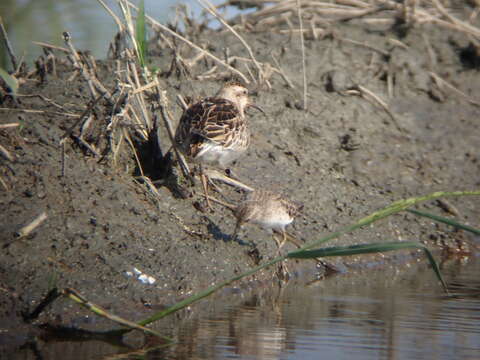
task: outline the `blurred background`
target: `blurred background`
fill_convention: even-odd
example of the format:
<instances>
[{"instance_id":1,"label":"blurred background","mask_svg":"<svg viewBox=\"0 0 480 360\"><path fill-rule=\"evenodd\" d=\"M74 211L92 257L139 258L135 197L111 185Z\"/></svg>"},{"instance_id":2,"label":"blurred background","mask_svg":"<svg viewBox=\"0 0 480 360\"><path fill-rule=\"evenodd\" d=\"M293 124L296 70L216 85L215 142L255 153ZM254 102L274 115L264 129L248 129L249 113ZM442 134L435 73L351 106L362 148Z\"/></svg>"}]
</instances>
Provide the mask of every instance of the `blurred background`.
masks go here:
<instances>
[{"instance_id":1,"label":"blurred background","mask_svg":"<svg viewBox=\"0 0 480 360\"><path fill-rule=\"evenodd\" d=\"M62 33L68 30L78 50L90 50L95 58L100 59L105 58L108 50L109 43L117 32L117 26L112 18L97 0L0 0L0 14L17 58L23 57L30 65L42 53L41 48L32 42L37 41L44 42L54 45L63 46ZM197 0L144 0L146 13L162 23L173 22L175 18L175 7L184 3L192 16L199 17L203 11ZM11 70L3 42L0 40L0 67ZM119 8L116 0L103 0L109 7L117 13ZM230 8L224 16L228 17L235 14L235 10ZM217 5L225 1L217 0L211 0L210 2ZM139 0L132 0L133 3L138 4ZM213 20L211 26L216 26Z\"/></svg>"}]
</instances>

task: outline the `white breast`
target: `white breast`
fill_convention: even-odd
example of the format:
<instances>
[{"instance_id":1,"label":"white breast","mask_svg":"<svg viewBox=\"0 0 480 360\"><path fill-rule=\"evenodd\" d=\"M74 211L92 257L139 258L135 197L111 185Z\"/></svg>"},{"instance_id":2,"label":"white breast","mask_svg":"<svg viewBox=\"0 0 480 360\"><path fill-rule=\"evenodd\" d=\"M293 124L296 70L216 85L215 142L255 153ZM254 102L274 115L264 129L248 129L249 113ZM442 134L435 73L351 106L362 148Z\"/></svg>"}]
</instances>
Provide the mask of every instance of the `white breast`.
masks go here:
<instances>
[{"instance_id":1,"label":"white breast","mask_svg":"<svg viewBox=\"0 0 480 360\"><path fill-rule=\"evenodd\" d=\"M286 226L293 222L293 218L289 216L286 212L280 212L274 215L266 213L256 219L252 219L252 222L257 224L263 228L268 231L275 230L280 232L284 231Z\"/></svg>"},{"instance_id":2,"label":"white breast","mask_svg":"<svg viewBox=\"0 0 480 360\"><path fill-rule=\"evenodd\" d=\"M201 151L196 156L195 160L204 163L209 163L215 165L219 165L224 168L237 159L243 152L236 149L232 149L226 148L220 145L213 142L206 142L203 146Z\"/></svg>"}]
</instances>

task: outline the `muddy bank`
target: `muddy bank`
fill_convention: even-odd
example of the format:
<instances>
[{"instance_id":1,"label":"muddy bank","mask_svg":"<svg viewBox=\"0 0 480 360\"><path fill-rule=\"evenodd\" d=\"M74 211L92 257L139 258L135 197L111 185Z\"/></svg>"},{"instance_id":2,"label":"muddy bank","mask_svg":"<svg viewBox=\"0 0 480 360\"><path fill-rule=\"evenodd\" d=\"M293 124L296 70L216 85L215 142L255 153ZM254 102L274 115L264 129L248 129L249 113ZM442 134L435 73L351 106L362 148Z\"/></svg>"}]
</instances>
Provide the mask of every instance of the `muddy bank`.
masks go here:
<instances>
[{"instance_id":1,"label":"muddy bank","mask_svg":"<svg viewBox=\"0 0 480 360\"><path fill-rule=\"evenodd\" d=\"M126 65L120 60L96 61L94 68L99 81L111 92L113 101L100 100L87 118L76 124L93 99L87 81L60 53L56 53L54 63L46 58L22 83L17 99L4 96L0 124L19 123L19 127L0 130L0 143L15 161L2 160L0 166L2 182L0 197L0 234L5 245L0 256L0 319L20 324L22 312L32 308L51 287L72 287L115 312L131 315L150 311L150 306L165 305L269 259L275 254L275 243L261 230L250 226L242 233L242 242L230 241L235 221L229 212L217 205L214 213L199 211L200 187L185 191L177 186L176 163L171 174L155 150L154 136L142 135L138 123L117 114L128 106L140 106L120 81ZM374 30L356 23L343 23L328 36L305 39L308 88L308 109L303 109L301 48L297 36L271 32L241 32L258 61L273 68L265 82L250 84L253 100L267 112L267 116L251 112L252 144L246 155L232 167L240 179L256 188L266 187L280 191L305 204L304 215L297 219L291 231L308 241L347 225L394 200L438 191L478 189L480 185L479 122L480 109L474 101L480 90L478 67L472 66L461 56L470 44L462 34L433 27L409 30L403 37L389 27ZM152 66L157 68L161 89L166 90L172 116L177 122L182 112L176 102L177 94L194 99L213 94L230 74L207 58L185 65L160 39L151 54ZM471 235L403 213L331 243L340 245L399 240L416 240L448 252L466 254L476 250L478 242ZM216 32L205 30L185 34L219 58L227 55L249 58L245 48L229 31ZM462 198L426 204L420 207L478 227L480 207L476 198ZM83 312L67 301L56 303L44 316L62 314L59 321L69 321ZM44 211L48 217L30 236L13 241L16 232ZM159 143L163 156L171 146L159 116ZM344 272L363 258L331 260ZM195 58L196 52L180 43L177 49L183 60ZM243 194L221 185L225 197L234 203ZM272 279L273 272L265 272L245 282ZM247 75L246 63L239 60L231 63ZM372 264L385 262L383 254L368 258ZM444 84L436 76L462 91L462 96ZM135 269L148 276L145 283L139 280ZM370 93L385 101L387 108L382 107ZM157 183L154 191L142 175ZM315 272L314 263L305 265Z\"/></svg>"}]
</instances>

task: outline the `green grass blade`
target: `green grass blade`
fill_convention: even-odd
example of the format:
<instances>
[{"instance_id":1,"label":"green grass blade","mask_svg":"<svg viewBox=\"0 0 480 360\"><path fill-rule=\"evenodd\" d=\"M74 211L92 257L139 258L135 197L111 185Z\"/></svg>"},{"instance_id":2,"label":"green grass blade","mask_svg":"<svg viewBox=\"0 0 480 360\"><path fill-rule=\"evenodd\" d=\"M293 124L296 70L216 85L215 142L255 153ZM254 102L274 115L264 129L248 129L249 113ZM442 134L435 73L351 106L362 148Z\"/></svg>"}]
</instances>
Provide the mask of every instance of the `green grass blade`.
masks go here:
<instances>
[{"instance_id":1,"label":"green grass blade","mask_svg":"<svg viewBox=\"0 0 480 360\"><path fill-rule=\"evenodd\" d=\"M457 221L437 215L428 213L425 212L412 209L408 209L407 211L413 214L424 217L429 218L435 221L449 225L472 233L480 236L480 230L477 229L470 226L459 223Z\"/></svg>"},{"instance_id":2,"label":"green grass blade","mask_svg":"<svg viewBox=\"0 0 480 360\"><path fill-rule=\"evenodd\" d=\"M437 263L434 258L431 252L425 247L423 247L424 254L425 254L429 261L437 277L440 281L445 292L449 295L449 293L447 285L442 276L439 268Z\"/></svg>"},{"instance_id":3,"label":"green grass blade","mask_svg":"<svg viewBox=\"0 0 480 360\"><path fill-rule=\"evenodd\" d=\"M383 252L394 251L409 248L423 248L423 246L416 242L384 242L380 243L375 243L346 246L330 247L321 249L297 251L290 252L288 255L289 258L295 258L310 259L319 257L348 256L362 254Z\"/></svg>"},{"instance_id":4,"label":"green grass blade","mask_svg":"<svg viewBox=\"0 0 480 360\"><path fill-rule=\"evenodd\" d=\"M139 6L137 14L136 28L135 35L135 40L137 44L137 47L140 64L142 68L146 65L145 63L147 52L147 39L146 26L145 15L144 0L141 0Z\"/></svg>"},{"instance_id":5,"label":"green grass blade","mask_svg":"<svg viewBox=\"0 0 480 360\"><path fill-rule=\"evenodd\" d=\"M480 190L476 190L472 191L441 192L437 192L424 196L405 199L397 201L386 207L373 213L366 217L361 219L354 224L315 241L309 243L302 247L300 250L310 249L311 248L327 242L328 241L337 238L343 234L348 233L399 212L403 211L412 206L425 201L434 200L438 198L445 197L471 196L480 195Z\"/></svg>"},{"instance_id":6,"label":"green grass blade","mask_svg":"<svg viewBox=\"0 0 480 360\"><path fill-rule=\"evenodd\" d=\"M393 203L389 206L373 213L367 217L363 218L353 225L344 228L320 239L307 244L297 251L298 252L312 248L347 233L404 210L418 203L443 197L451 197L480 195L480 190L477 191L438 192L436 192L425 196L401 200ZM144 326L160 319L210 295L219 289L245 277L253 274L261 270L286 259L291 253L274 259L266 263L234 277L221 282L197 294L195 294L168 308L155 314L137 324ZM430 252L424 246L423 249L429 259L436 274L441 280L442 284L446 289L446 285L434 260ZM414 243L418 246L420 244Z\"/></svg>"},{"instance_id":7,"label":"green grass blade","mask_svg":"<svg viewBox=\"0 0 480 360\"><path fill-rule=\"evenodd\" d=\"M0 68L0 76L5 82L11 90L13 95L16 95L18 88L18 82L16 78L12 76L6 71L4 69Z\"/></svg>"},{"instance_id":8,"label":"green grass blade","mask_svg":"<svg viewBox=\"0 0 480 360\"><path fill-rule=\"evenodd\" d=\"M230 284L247 276L249 276L261 270L274 264L284 260L287 256L281 256L283 257L278 257L264 264L258 266L250 270L239 275L221 282L216 285L214 285L199 293L191 296L179 302L164 310L159 312L137 324L144 326L160 319L166 316L190 305L210 295L219 289Z\"/></svg>"},{"instance_id":9,"label":"green grass blade","mask_svg":"<svg viewBox=\"0 0 480 360\"><path fill-rule=\"evenodd\" d=\"M305 259L319 258L337 256L348 256L362 254L395 251L403 249L422 249L427 257L438 279L441 283L446 293L448 294L448 289L437 264L430 251L423 245L417 242L386 242L384 243L376 243L356 245L340 247L334 247L312 250L295 251L286 255L290 258Z\"/></svg>"}]
</instances>

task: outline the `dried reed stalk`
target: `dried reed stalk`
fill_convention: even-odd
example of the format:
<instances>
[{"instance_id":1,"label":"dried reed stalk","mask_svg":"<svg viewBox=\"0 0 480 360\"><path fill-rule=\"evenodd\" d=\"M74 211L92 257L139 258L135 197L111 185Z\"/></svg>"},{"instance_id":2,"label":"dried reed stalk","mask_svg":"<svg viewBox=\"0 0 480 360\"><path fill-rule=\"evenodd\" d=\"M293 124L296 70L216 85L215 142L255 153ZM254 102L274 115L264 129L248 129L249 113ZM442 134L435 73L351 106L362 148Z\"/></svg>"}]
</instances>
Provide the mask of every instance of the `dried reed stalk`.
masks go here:
<instances>
[{"instance_id":1,"label":"dried reed stalk","mask_svg":"<svg viewBox=\"0 0 480 360\"><path fill-rule=\"evenodd\" d=\"M480 7L475 8L467 19L463 20L456 17L444 6L440 0L426 0L422 1L410 0L399 2L392 0L379 0L374 3L356 0L336 0L326 1L302 0L301 8L303 12L313 17L318 17L329 24L357 19L365 23L376 25L384 24L388 25L394 23L396 18L400 15L408 26L425 24L429 23L463 33L476 39L480 40L480 28L471 24L480 12ZM288 25L289 20L297 7L297 0L273 1L266 3L262 0L249 0L249 4L258 4L261 9L244 16L246 22L256 31L271 31L276 29L270 28L274 25L278 26L283 24ZM388 17L370 17L380 11Z\"/></svg>"},{"instance_id":2,"label":"dried reed stalk","mask_svg":"<svg viewBox=\"0 0 480 360\"><path fill-rule=\"evenodd\" d=\"M145 15L146 20L149 21L152 26L162 31L167 33L183 42L202 53L206 56L211 59L215 62L223 66L238 76L247 84L251 83L246 76L238 70L223 61L209 52L197 45L192 42L166 26L158 22L150 16ZM129 5L128 6L138 10L138 7L128 1L125 2Z\"/></svg>"},{"instance_id":3,"label":"dried reed stalk","mask_svg":"<svg viewBox=\"0 0 480 360\"><path fill-rule=\"evenodd\" d=\"M248 44L238 33L234 28L229 25L217 11L215 11L214 6L207 0L197 0L204 8L206 10L226 27L230 31L236 36L245 48L249 55L257 70L259 77L260 84L264 78L264 73L262 67L255 57L251 48Z\"/></svg>"}]
</instances>

